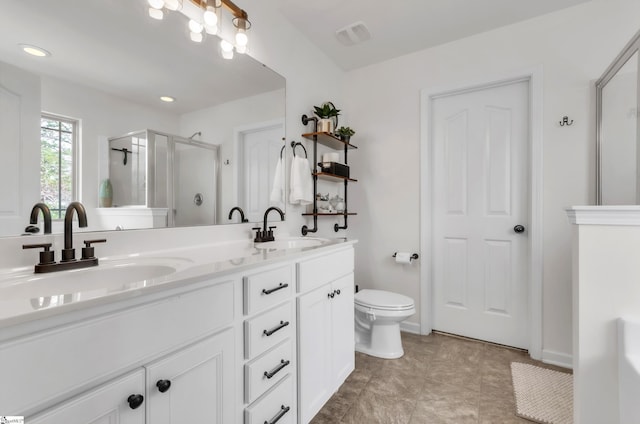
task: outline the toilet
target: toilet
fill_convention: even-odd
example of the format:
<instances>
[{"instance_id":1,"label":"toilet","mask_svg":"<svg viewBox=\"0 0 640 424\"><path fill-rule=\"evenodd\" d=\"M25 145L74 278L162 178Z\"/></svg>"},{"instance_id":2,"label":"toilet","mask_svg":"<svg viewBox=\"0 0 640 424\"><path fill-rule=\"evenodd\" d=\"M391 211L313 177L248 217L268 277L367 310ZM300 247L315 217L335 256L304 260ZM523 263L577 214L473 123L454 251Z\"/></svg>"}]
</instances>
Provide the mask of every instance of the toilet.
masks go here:
<instances>
[{"instance_id":1,"label":"toilet","mask_svg":"<svg viewBox=\"0 0 640 424\"><path fill-rule=\"evenodd\" d=\"M380 358L391 359L403 357L404 353L402 346L400 331L400 323L415 313L415 307L413 299L407 296L391 292L380 290L363 289L355 294L355 327L356 351Z\"/></svg>"}]
</instances>

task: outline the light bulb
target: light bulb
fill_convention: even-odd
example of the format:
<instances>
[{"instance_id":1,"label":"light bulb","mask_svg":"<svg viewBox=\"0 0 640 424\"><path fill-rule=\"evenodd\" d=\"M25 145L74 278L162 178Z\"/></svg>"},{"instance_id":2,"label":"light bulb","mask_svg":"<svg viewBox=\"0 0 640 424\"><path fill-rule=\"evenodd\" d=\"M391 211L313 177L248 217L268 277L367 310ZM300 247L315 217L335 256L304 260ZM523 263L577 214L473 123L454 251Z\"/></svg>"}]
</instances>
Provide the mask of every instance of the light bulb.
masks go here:
<instances>
[{"instance_id":1,"label":"light bulb","mask_svg":"<svg viewBox=\"0 0 640 424\"><path fill-rule=\"evenodd\" d=\"M205 11L203 15L204 24L206 25L213 26L217 26L218 21L218 17L216 13L216 9L212 6L207 6Z\"/></svg>"},{"instance_id":2,"label":"light bulb","mask_svg":"<svg viewBox=\"0 0 640 424\"><path fill-rule=\"evenodd\" d=\"M190 32L190 38L193 42L200 43L203 41L203 36L202 32Z\"/></svg>"},{"instance_id":3,"label":"light bulb","mask_svg":"<svg viewBox=\"0 0 640 424\"><path fill-rule=\"evenodd\" d=\"M149 10L149 16L154 19L161 20L163 19L164 14L162 9L156 9L152 7L150 7Z\"/></svg>"},{"instance_id":4,"label":"light bulb","mask_svg":"<svg viewBox=\"0 0 640 424\"><path fill-rule=\"evenodd\" d=\"M174 11L181 10L183 5L183 0L164 0L165 2L165 7L170 10Z\"/></svg>"},{"instance_id":5,"label":"light bulb","mask_svg":"<svg viewBox=\"0 0 640 424\"><path fill-rule=\"evenodd\" d=\"M213 35L217 35L218 31L218 26L216 25L210 26L212 25L205 24L204 27L207 34Z\"/></svg>"},{"instance_id":6,"label":"light bulb","mask_svg":"<svg viewBox=\"0 0 640 424\"><path fill-rule=\"evenodd\" d=\"M229 42L223 39L220 43L220 46L223 52L233 52L233 45Z\"/></svg>"},{"instance_id":7,"label":"light bulb","mask_svg":"<svg viewBox=\"0 0 640 424\"><path fill-rule=\"evenodd\" d=\"M165 1L163 0L148 0L148 5L155 9L161 9L164 7L165 3Z\"/></svg>"},{"instance_id":8,"label":"light bulb","mask_svg":"<svg viewBox=\"0 0 640 424\"><path fill-rule=\"evenodd\" d=\"M235 49L237 53L241 54L245 54L247 51L247 46L236 45Z\"/></svg>"},{"instance_id":9,"label":"light bulb","mask_svg":"<svg viewBox=\"0 0 640 424\"><path fill-rule=\"evenodd\" d=\"M233 50L229 51L225 51L223 49L221 53L223 58L228 60L233 59Z\"/></svg>"},{"instance_id":10,"label":"light bulb","mask_svg":"<svg viewBox=\"0 0 640 424\"><path fill-rule=\"evenodd\" d=\"M190 19L188 24L189 30L193 33L201 33L203 29L203 25L200 23L192 19Z\"/></svg>"},{"instance_id":11,"label":"light bulb","mask_svg":"<svg viewBox=\"0 0 640 424\"><path fill-rule=\"evenodd\" d=\"M248 42L248 37L244 30L238 29L238 31L235 36L236 44L239 46L246 46Z\"/></svg>"}]
</instances>

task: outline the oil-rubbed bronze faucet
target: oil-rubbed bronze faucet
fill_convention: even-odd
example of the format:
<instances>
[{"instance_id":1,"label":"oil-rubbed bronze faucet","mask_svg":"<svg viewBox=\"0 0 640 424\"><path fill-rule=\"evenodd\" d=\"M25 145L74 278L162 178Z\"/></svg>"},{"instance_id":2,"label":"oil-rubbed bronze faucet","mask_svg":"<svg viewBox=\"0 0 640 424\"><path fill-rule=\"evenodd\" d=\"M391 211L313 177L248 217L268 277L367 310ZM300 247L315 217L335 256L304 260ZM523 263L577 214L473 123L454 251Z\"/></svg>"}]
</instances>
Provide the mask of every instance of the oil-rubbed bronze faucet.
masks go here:
<instances>
[{"instance_id":1,"label":"oil-rubbed bronze faucet","mask_svg":"<svg viewBox=\"0 0 640 424\"><path fill-rule=\"evenodd\" d=\"M40 248L45 249L40 254L40 262L35 265L34 271L37 273L42 273L89 267L98 265L98 259L94 255L94 249L90 244L106 242L106 239L88 240L84 240L85 246L82 250L82 257L78 260L75 259L75 250L73 247L72 232L73 216L74 210L78 216L79 227L87 227L87 223L86 210L80 202L73 202L68 205L65 213L64 230L64 249L62 249L62 257L60 262L56 263L54 257L54 252L50 251L51 243L23 245L23 249Z\"/></svg>"},{"instance_id":2,"label":"oil-rubbed bronze faucet","mask_svg":"<svg viewBox=\"0 0 640 424\"><path fill-rule=\"evenodd\" d=\"M80 202L72 202L67 207L64 220L64 248L62 251L62 255L61 262L75 261L75 250L73 247L72 232L73 214L74 210L77 213L79 226L82 228L87 227L87 223L86 210Z\"/></svg>"},{"instance_id":3,"label":"oil-rubbed bronze faucet","mask_svg":"<svg viewBox=\"0 0 640 424\"><path fill-rule=\"evenodd\" d=\"M38 203L33 206L31 211L30 220L30 224L37 225L38 219L38 215L39 211L42 211L44 223L44 234L51 234L52 225L51 222L51 213L49 208L46 204L42 203Z\"/></svg>"},{"instance_id":4,"label":"oil-rubbed bronze faucet","mask_svg":"<svg viewBox=\"0 0 640 424\"><path fill-rule=\"evenodd\" d=\"M245 218L244 212L241 207L236 206L231 209L229 213L228 219L231 220L234 211L238 211L240 215L240 222L245 223L249 221L246 219Z\"/></svg>"},{"instance_id":5,"label":"oil-rubbed bronze faucet","mask_svg":"<svg viewBox=\"0 0 640 424\"><path fill-rule=\"evenodd\" d=\"M273 211L277 211L280 215L281 221L284 221L285 216L283 211L279 207L272 206L267 209L264 214L264 218L262 232L259 226L252 229L257 230L254 242L263 242L274 241L273 230L276 226L267 227L267 221L269 212Z\"/></svg>"}]
</instances>

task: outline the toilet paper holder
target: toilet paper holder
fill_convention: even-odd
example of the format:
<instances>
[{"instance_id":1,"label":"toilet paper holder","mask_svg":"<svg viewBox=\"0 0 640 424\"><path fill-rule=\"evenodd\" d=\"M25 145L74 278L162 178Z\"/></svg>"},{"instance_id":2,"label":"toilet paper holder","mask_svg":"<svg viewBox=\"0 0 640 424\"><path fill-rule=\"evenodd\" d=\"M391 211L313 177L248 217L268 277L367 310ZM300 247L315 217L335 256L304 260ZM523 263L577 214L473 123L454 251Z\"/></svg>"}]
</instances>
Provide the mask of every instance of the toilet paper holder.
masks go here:
<instances>
[{"instance_id":1,"label":"toilet paper holder","mask_svg":"<svg viewBox=\"0 0 640 424\"><path fill-rule=\"evenodd\" d=\"M411 259L413 260L417 260L419 257L420 256L416 253L414 253L411 255ZM391 256L394 258L396 257L397 253L398 252L393 252L395 253Z\"/></svg>"}]
</instances>

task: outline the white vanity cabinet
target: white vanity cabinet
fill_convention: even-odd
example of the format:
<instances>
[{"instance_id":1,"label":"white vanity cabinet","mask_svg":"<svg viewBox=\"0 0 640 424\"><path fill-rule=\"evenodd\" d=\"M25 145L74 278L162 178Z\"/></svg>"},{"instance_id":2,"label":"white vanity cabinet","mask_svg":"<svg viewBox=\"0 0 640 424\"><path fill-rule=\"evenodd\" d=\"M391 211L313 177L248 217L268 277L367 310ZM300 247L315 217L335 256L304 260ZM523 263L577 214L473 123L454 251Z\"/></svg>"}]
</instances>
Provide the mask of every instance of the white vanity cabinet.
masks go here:
<instances>
[{"instance_id":1,"label":"white vanity cabinet","mask_svg":"<svg viewBox=\"0 0 640 424\"><path fill-rule=\"evenodd\" d=\"M25 416L27 422L35 424L170 424L193 423L222 424L307 423L338 388L354 368L353 271L353 248L350 242L330 248L293 252L289 255L265 254L246 265L235 267L220 261L221 271L211 271L207 265L187 271L184 278L172 280L165 287L151 285L138 291L131 291L72 308L35 319L0 327L0 414Z\"/></svg>"},{"instance_id":2,"label":"white vanity cabinet","mask_svg":"<svg viewBox=\"0 0 640 424\"><path fill-rule=\"evenodd\" d=\"M298 391L299 421L305 424L309 422L342 384L355 367L354 310L353 248L348 248L337 252L300 262L298 266L298 286L301 293L297 300L298 320Z\"/></svg>"},{"instance_id":3,"label":"white vanity cabinet","mask_svg":"<svg viewBox=\"0 0 640 424\"><path fill-rule=\"evenodd\" d=\"M28 423L41 424L77 423L82 424L110 424L115 422L123 424L177 424L187 422L206 422L223 423L232 422L233 391L226 390L233 385L233 349L233 329L227 329L223 333L208 338L189 347L182 349L155 362L81 395L75 397L28 419Z\"/></svg>"},{"instance_id":4,"label":"white vanity cabinet","mask_svg":"<svg viewBox=\"0 0 640 424\"><path fill-rule=\"evenodd\" d=\"M221 333L175 353L146 366L146 399L147 423L152 424L215 423L226 423L233 422L234 410L234 395L233 391L235 375L234 370L235 357L233 348L234 342L233 329L228 329Z\"/></svg>"},{"instance_id":5,"label":"white vanity cabinet","mask_svg":"<svg viewBox=\"0 0 640 424\"><path fill-rule=\"evenodd\" d=\"M0 364L13 364L2 368L4 382L0 387L0 410L9 415L27 415L27 422L79 424L111 422L156 424L174 422L203 422L232 423L236 408L235 387L234 296L238 284L232 280L193 282L186 288L153 295L114 306L109 312L91 315L82 312L70 322L0 343ZM171 387L161 394L156 384L159 380L171 380Z\"/></svg>"},{"instance_id":6,"label":"white vanity cabinet","mask_svg":"<svg viewBox=\"0 0 640 424\"><path fill-rule=\"evenodd\" d=\"M290 262L253 271L243 277L245 319L243 323L244 331L244 362L243 366L244 380L244 424L260 424L273 422L284 423L294 423L297 412L295 391L296 365L295 355L296 333L294 293L295 283L295 265Z\"/></svg>"},{"instance_id":7,"label":"white vanity cabinet","mask_svg":"<svg viewBox=\"0 0 640 424\"><path fill-rule=\"evenodd\" d=\"M134 409L129 406L128 399L137 404L141 395L144 402L145 376L143 368L135 371L74 398L33 417L26 419L31 424L87 423L96 424L110 424L114 423L125 424L145 424L145 409L142 403Z\"/></svg>"}]
</instances>

